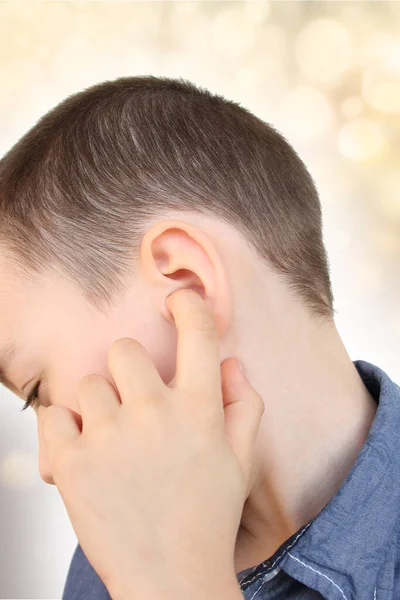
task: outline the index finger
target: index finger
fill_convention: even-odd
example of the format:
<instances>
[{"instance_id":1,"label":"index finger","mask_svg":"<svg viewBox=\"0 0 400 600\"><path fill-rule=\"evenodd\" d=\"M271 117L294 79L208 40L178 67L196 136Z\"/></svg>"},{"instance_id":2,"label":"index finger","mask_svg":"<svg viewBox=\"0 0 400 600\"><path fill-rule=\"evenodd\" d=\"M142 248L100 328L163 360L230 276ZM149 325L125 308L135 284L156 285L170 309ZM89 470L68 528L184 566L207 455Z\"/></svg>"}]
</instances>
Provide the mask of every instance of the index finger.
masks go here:
<instances>
[{"instance_id":1,"label":"index finger","mask_svg":"<svg viewBox=\"0 0 400 600\"><path fill-rule=\"evenodd\" d=\"M215 393L222 395L221 386L221 369L218 336L213 315L211 310L200 295L191 289L180 289L167 298L166 303L175 321L178 331L177 362L175 379L177 387L197 391L204 396L204 400L215 402Z\"/></svg>"}]
</instances>

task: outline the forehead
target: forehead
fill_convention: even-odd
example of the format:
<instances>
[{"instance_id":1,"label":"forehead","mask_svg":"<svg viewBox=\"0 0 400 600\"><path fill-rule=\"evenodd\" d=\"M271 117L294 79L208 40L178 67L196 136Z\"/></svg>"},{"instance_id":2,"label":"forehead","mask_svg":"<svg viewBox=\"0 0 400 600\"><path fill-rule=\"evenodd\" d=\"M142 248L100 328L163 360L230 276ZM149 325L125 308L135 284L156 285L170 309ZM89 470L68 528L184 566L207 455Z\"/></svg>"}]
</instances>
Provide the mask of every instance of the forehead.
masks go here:
<instances>
[{"instance_id":1,"label":"forehead","mask_svg":"<svg viewBox=\"0 0 400 600\"><path fill-rule=\"evenodd\" d=\"M47 277L38 277L36 281L16 265L8 253L0 245L0 366L4 366L8 362L14 365L16 357L20 357L34 344L43 325L43 320L50 312L48 303L53 301L48 293L49 285ZM47 297L50 302L45 302Z\"/></svg>"},{"instance_id":2,"label":"forehead","mask_svg":"<svg viewBox=\"0 0 400 600\"><path fill-rule=\"evenodd\" d=\"M15 391L15 389L12 383L8 377L8 367L14 356L15 356L16 350L15 344L12 342L4 346L0 347L0 382L9 388Z\"/></svg>"},{"instance_id":3,"label":"forehead","mask_svg":"<svg viewBox=\"0 0 400 600\"><path fill-rule=\"evenodd\" d=\"M7 377L8 373L8 365L12 362L15 357L16 351L16 340L18 336L18 331L23 325L24 308L25 288L24 282L6 253L0 248L0 382L12 389L13 387Z\"/></svg>"}]
</instances>

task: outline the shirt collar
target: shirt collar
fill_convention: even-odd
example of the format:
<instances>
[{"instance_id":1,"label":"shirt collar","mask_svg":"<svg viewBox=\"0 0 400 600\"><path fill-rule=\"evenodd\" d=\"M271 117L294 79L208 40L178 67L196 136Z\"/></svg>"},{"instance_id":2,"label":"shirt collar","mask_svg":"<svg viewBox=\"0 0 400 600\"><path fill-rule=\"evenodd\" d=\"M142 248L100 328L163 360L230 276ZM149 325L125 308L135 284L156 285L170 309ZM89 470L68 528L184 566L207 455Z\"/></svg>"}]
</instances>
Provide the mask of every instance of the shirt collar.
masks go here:
<instances>
[{"instance_id":1,"label":"shirt collar","mask_svg":"<svg viewBox=\"0 0 400 600\"><path fill-rule=\"evenodd\" d=\"M367 438L353 466L336 494L312 521L293 547L285 555L280 565L283 570L305 584L319 591L328 599L374 598L378 573L381 568L394 570L389 558L390 553L395 553L399 526L400 488L400 388L379 368L365 361L354 361L356 369L371 394L379 404ZM386 575L393 578L393 572Z\"/></svg>"}]
</instances>

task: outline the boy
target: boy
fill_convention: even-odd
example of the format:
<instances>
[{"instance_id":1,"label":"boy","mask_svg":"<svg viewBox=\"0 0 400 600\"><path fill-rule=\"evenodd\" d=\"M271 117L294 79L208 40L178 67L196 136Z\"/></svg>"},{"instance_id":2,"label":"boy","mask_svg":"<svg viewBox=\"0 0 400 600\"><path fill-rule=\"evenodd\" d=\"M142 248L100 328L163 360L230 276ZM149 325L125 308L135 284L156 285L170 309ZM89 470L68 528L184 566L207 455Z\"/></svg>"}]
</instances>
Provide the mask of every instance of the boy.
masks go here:
<instances>
[{"instance_id":1,"label":"boy","mask_svg":"<svg viewBox=\"0 0 400 600\"><path fill-rule=\"evenodd\" d=\"M177 330L164 317L165 298L185 286L201 292L211 302L220 339L221 361L234 354L243 364L248 378L266 404L255 448L255 484L244 507L235 550L235 569L245 599L387 599L400 597L399 521L400 473L397 459L400 449L400 389L381 369L363 361L351 362L335 327L332 292L321 227L321 208L314 182L298 155L278 132L239 105L182 80L142 76L106 82L71 97L47 114L13 147L0 163L0 321L3 382L39 414L53 403L77 409L75 389L84 374L96 372L109 378L106 356L112 341L123 336L135 338L148 349L165 383L174 375ZM62 600L110 598L107 591L78 545L73 557ZM54 484L39 428L39 470L44 482Z\"/></svg>"}]
</instances>

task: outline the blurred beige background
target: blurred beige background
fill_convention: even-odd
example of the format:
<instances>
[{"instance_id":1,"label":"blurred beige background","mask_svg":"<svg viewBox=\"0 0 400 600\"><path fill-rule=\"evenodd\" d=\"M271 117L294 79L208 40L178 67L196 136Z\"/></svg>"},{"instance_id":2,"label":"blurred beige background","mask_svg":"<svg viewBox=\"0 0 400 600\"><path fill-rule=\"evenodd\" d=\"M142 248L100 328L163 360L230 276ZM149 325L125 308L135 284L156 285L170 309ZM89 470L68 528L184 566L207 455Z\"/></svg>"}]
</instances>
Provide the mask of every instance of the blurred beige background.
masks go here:
<instances>
[{"instance_id":1,"label":"blurred beige background","mask_svg":"<svg viewBox=\"0 0 400 600\"><path fill-rule=\"evenodd\" d=\"M46 111L70 94L99 81L135 74L182 76L237 101L279 129L295 147L313 175L321 195L335 296L336 322L352 360L361 358L382 366L395 381L400 381L400 2L378 2L274 2L252 1L111 2L0 2L0 156ZM0 598L60 598L71 557L77 541L56 488L45 484L39 477L35 414L32 410L21 413L22 401L4 388L0 388Z\"/></svg>"}]
</instances>

